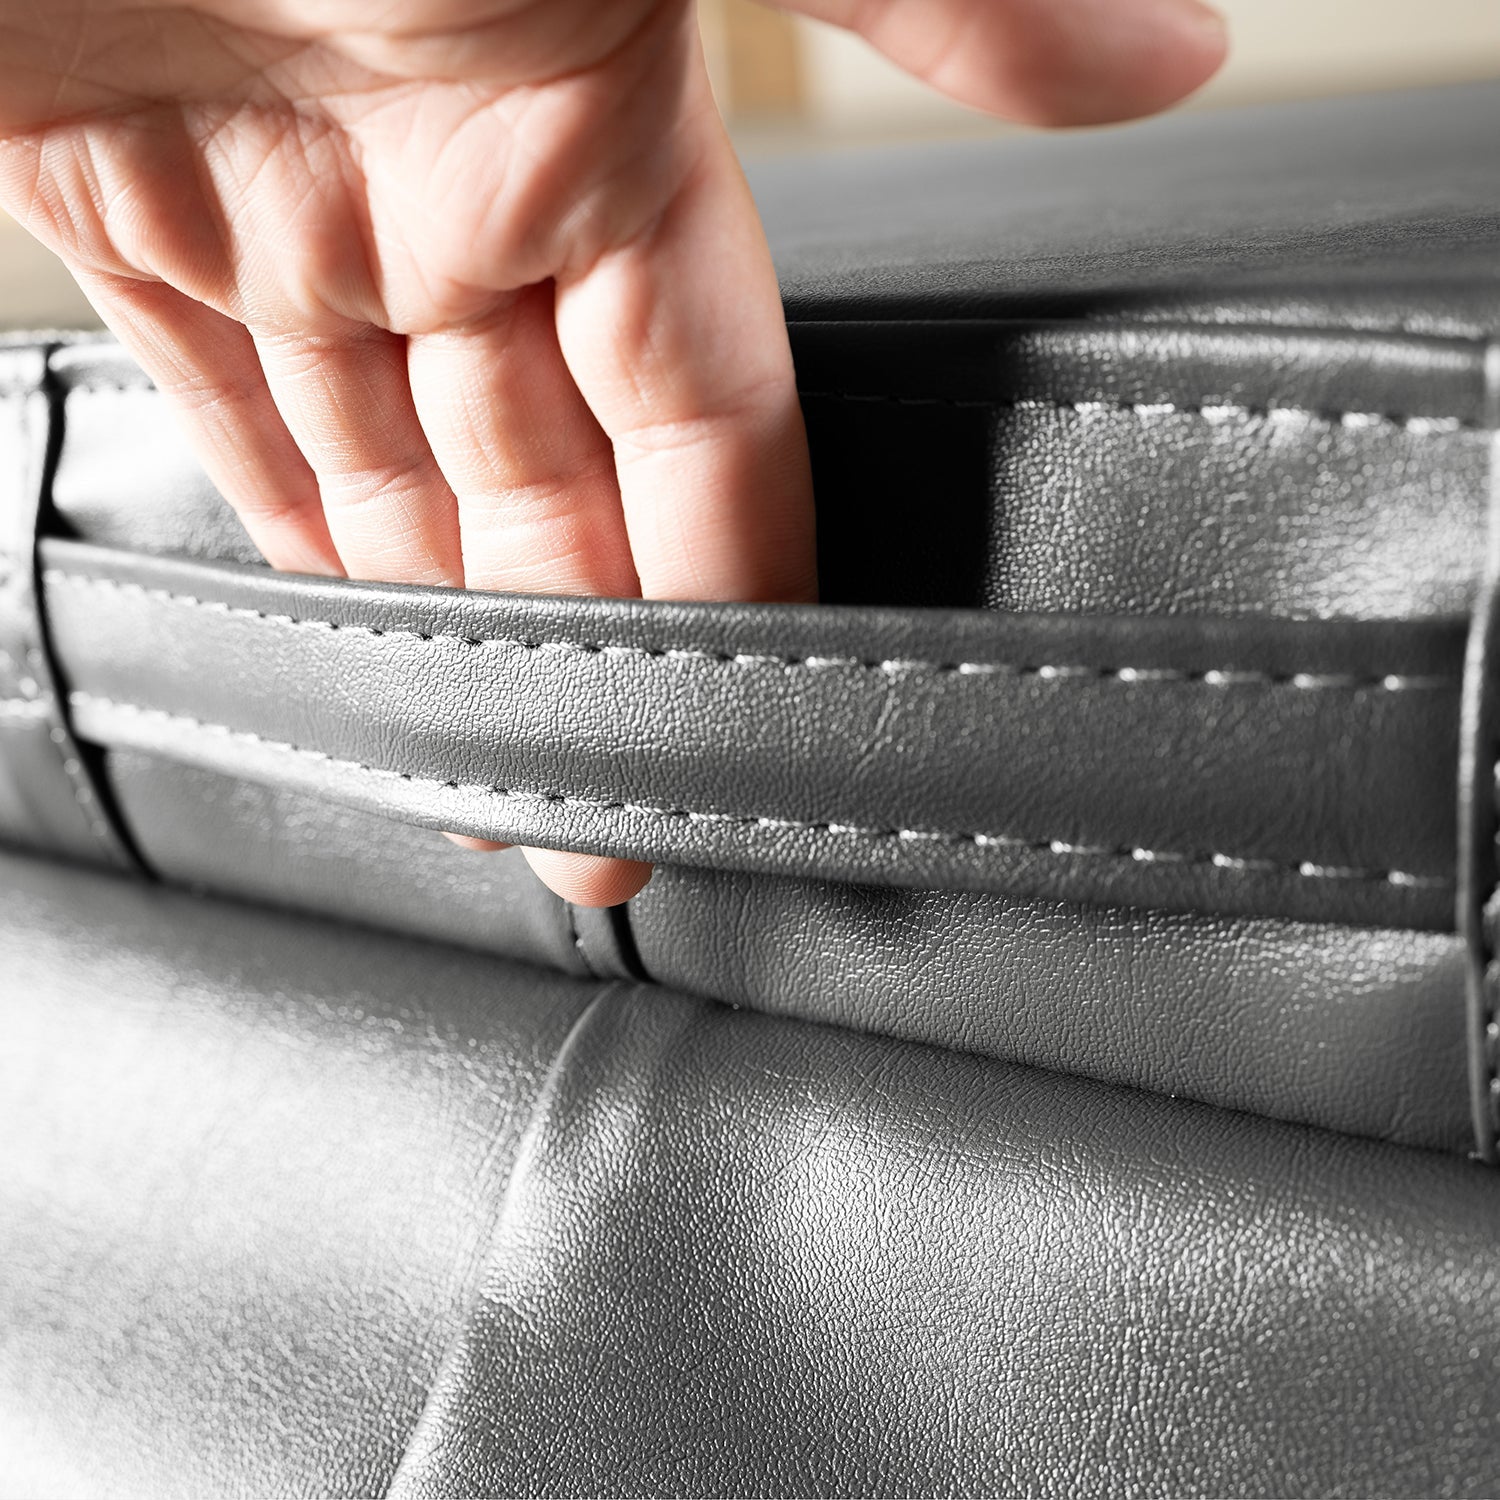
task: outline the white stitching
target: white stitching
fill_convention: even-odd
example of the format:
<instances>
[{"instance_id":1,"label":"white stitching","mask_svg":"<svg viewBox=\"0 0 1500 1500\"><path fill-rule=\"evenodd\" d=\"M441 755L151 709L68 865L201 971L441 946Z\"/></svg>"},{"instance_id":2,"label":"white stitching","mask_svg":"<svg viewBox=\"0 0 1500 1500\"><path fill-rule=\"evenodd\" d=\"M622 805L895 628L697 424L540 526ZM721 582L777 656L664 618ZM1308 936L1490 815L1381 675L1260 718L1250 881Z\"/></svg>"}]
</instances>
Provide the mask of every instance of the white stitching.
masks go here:
<instances>
[{"instance_id":1,"label":"white stitching","mask_svg":"<svg viewBox=\"0 0 1500 1500\"><path fill-rule=\"evenodd\" d=\"M1085 417L1107 413L1130 413L1144 420L1171 415L1196 416L1213 423L1240 420L1264 420L1272 422L1316 422L1356 430L1387 426L1421 436L1441 435L1468 430L1486 430L1479 424L1451 416L1424 416L1277 406L1256 407L1237 403L1211 403L1139 402L1021 398L957 398L822 390L798 392L805 399L828 399L849 402L966 409L1034 411L1070 411Z\"/></svg>"},{"instance_id":2,"label":"white stitching","mask_svg":"<svg viewBox=\"0 0 1500 1500\"><path fill-rule=\"evenodd\" d=\"M158 394L158 388L147 379L132 381L124 379L114 382L100 381L63 385L64 398L75 395L110 394Z\"/></svg>"},{"instance_id":3,"label":"white stitching","mask_svg":"<svg viewBox=\"0 0 1500 1500\"><path fill-rule=\"evenodd\" d=\"M72 751L67 730L61 722L55 722L49 730L49 739L57 750L63 771L71 786L75 800L98 843L112 862L119 863L118 846L112 829L102 814L93 786L81 762ZM38 700L53 717L60 719L57 696L47 684L46 665L38 648L30 647L26 653L40 696Z\"/></svg>"},{"instance_id":4,"label":"white stitching","mask_svg":"<svg viewBox=\"0 0 1500 1500\"><path fill-rule=\"evenodd\" d=\"M1274 422L1309 421L1356 430L1389 426L1419 436L1485 430L1482 425L1451 416L1404 415L1361 410L1332 410L1276 405L1259 407L1238 403L1131 402L1095 399L1070 400L1058 398L957 398L823 390L799 391L800 398L924 407L945 407L957 409L1071 411L1084 416L1108 413L1129 413L1143 420L1170 415L1198 416L1209 422L1258 419ZM158 394L156 386L147 379L83 380L65 385L64 398L77 394L128 393Z\"/></svg>"},{"instance_id":5,"label":"white stitching","mask_svg":"<svg viewBox=\"0 0 1500 1500\"><path fill-rule=\"evenodd\" d=\"M111 828L102 813L92 784L81 762L71 750L67 731L60 722L54 722L49 730L49 739L57 751L63 772L69 783L75 800L90 830L111 862L119 863L118 847ZM47 668L40 649L28 642L26 646L26 661L32 674L29 680L36 697L6 700L7 717L59 718L57 696L47 685ZM36 705L25 715L13 707L17 703Z\"/></svg>"},{"instance_id":6,"label":"white stitching","mask_svg":"<svg viewBox=\"0 0 1500 1500\"><path fill-rule=\"evenodd\" d=\"M1221 854L1190 854L1128 846L1110 848L1067 844L1057 840L1031 840L1003 835L902 828L877 828L831 822L808 822L761 815L743 815L666 807L626 801L605 802L565 793L530 791L419 776L374 766L185 715L118 701L83 691L73 691L69 701L76 707L121 713L259 746L276 752L313 760L347 771L436 788L473 791L496 799L600 812L625 812L660 819L721 826L752 827L872 841L896 839L902 842L968 844L976 847L1051 853L1066 856L1151 865L1205 866L1238 873L1291 874L1305 880L1382 883L1401 889L1450 890L1452 881L1398 871L1326 866L1307 861L1291 863L1236 858Z\"/></svg>"},{"instance_id":7,"label":"white stitching","mask_svg":"<svg viewBox=\"0 0 1500 1500\"><path fill-rule=\"evenodd\" d=\"M49 710L49 705L44 699L32 698L9 698L0 700L0 718L29 719L45 717Z\"/></svg>"},{"instance_id":8,"label":"white stitching","mask_svg":"<svg viewBox=\"0 0 1500 1500\"><path fill-rule=\"evenodd\" d=\"M823 656L789 657L752 653L718 653L695 648L671 647L656 648L511 637L487 637L439 632L424 632L401 626L381 627L274 613L124 581L52 568L43 573L45 582L109 590L287 627L303 627L378 637L401 636L424 642L446 640L470 647L508 648L591 656L693 662L744 667L772 667L787 670L859 669L898 677L923 672L962 676L1035 677L1048 681L1116 681L1129 685L1198 684L1216 688L1249 685L1280 687L1301 691L1366 691L1401 692L1457 689L1458 681L1447 677L1392 674L1373 676L1295 672L1277 674L1219 668L1190 672L1177 669L981 662L939 662L908 658L878 660Z\"/></svg>"}]
</instances>

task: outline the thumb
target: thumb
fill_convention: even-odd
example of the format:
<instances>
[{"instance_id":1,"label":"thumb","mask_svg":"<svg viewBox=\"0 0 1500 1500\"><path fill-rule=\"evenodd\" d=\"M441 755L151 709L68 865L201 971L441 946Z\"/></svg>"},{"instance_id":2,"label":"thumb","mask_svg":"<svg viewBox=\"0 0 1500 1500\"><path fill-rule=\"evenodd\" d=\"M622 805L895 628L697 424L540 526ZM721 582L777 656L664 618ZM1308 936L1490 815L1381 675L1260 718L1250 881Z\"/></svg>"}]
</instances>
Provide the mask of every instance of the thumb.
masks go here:
<instances>
[{"instance_id":1,"label":"thumb","mask_svg":"<svg viewBox=\"0 0 1500 1500\"><path fill-rule=\"evenodd\" d=\"M1038 125L1091 125L1149 114L1172 104L1205 83L1222 64L1228 45L1223 17L1198 0L778 0L785 7L858 33L906 70L962 103L1018 121Z\"/></svg>"}]
</instances>

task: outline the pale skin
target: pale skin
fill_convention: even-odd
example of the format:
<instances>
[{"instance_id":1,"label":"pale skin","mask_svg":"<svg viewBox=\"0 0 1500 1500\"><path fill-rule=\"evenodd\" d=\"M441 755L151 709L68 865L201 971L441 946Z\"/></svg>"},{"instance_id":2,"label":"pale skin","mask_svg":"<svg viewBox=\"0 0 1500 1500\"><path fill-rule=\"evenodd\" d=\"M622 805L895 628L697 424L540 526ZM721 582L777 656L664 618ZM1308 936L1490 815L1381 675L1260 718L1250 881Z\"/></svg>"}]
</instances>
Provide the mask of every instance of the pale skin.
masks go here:
<instances>
[{"instance_id":1,"label":"pale skin","mask_svg":"<svg viewBox=\"0 0 1500 1500\"><path fill-rule=\"evenodd\" d=\"M808 459L777 286L758 219L709 91L691 5L674 0L0 0L0 205L67 261L104 318L175 404L202 462L271 564L298 571L495 590L770 602L812 600L816 574ZM970 106L1034 124L1104 123L1162 109L1206 81L1224 57L1224 28L1198 0L796 0L791 7L859 32L909 71ZM644 886L649 866L558 851L526 850L534 870L560 896L587 905L617 904Z\"/></svg>"}]
</instances>

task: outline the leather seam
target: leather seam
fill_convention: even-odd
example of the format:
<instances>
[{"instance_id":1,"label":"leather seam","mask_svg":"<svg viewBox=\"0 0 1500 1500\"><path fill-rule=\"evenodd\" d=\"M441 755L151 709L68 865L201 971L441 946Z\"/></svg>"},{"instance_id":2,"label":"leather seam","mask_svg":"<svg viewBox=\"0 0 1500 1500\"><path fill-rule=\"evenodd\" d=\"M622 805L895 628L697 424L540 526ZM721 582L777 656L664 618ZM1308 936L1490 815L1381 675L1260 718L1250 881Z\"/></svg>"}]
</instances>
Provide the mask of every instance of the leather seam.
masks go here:
<instances>
[{"instance_id":1,"label":"leather seam","mask_svg":"<svg viewBox=\"0 0 1500 1500\"><path fill-rule=\"evenodd\" d=\"M1357 430L1386 427L1421 436L1448 435L1460 431L1487 431L1483 424L1452 416L1437 416L1270 405L1259 407L1236 403L1138 402L1044 398L959 398L820 390L798 392L803 399L838 400L855 404L865 403L952 409L1070 411L1083 416L1125 412L1143 420L1156 417L1182 415L1197 417L1212 423L1245 420L1277 422L1315 422Z\"/></svg>"},{"instance_id":2,"label":"leather seam","mask_svg":"<svg viewBox=\"0 0 1500 1500\"><path fill-rule=\"evenodd\" d=\"M322 751L180 714L75 690L69 700L76 707L135 716L329 765L339 770L440 789L469 791L505 801L583 808L591 812L624 812L662 820L813 834L822 838L966 845L981 849L1046 853L1062 858L1152 866L1202 867L1233 875L1290 875L1308 881L1384 884L1398 889L1452 890L1453 880L1398 870L1325 865L1309 860L1295 862L1236 856L1221 852L1189 853L1123 845L1100 846L993 834L905 828L878 828L830 821L814 822L763 815L714 812L621 800L605 801L567 793L540 791L428 777L351 760Z\"/></svg>"},{"instance_id":3,"label":"leather seam","mask_svg":"<svg viewBox=\"0 0 1500 1500\"><path fill-rule=\"evenodd\" d=\"M801 399L823 399L850 402L959 409L1071 411L1084 416L1108 412L1129 413L1143 420L1158 416L1191 415L1211 422L1236 420L1313 421L1354 429L1389 427L1424 436L1486 430L1483 424L1451 416L1435 416L1277 405L1256 406L1225 402L1139 402L1052 398L966 398L823 390L798 391ZM158 394L157 387L149 381L95 380L68 384L65 394Z\"/></svg>"},{"instance_id":4,"label":"leather seam","mask_svg":"<svg viewBox=\"0 0 1500 1500\"><path fill-rule=\"evenodd\" d=\"M41 705L29 713L42 722L52 720L48 735L76 804L92 837L109 863L118 866L123 862L112 831L101 811L95 790L81 762L70 750L61 701L49 682L49 671L39 635L42 602L37 589L33 589L19 611L19 645L31 685L28 693L25 681L20 684L27 697L8 700L8 718L20 717L14 706L19 701ZM25 589L32 575L32 564L18 556L7 556L5 587ZM40 387L6 391L1 400L23 404L43 393ZM21 663L7 652L9 665L19 670Z\"/></svg>"},{"instance_id":5,"label":"leather seam","mask_svg":"<svg viewBox=\"0 0 1500 1500\"><path fill-rule=\"evenodd\" d=\"M1481 1040L1487 1089L1489 1153L1492 1157L1500 1140L1500 1075L1497 1071L1497 1052L1500 1048L1500 960L1490 939L1486 913L1500 894L1500 830L1492 840L1492 855L1496 860L1497 877L1480 912L1481 931L1485 934L1481 983L1485 1000L1482 1018L1483 1028ZM1492 761L1489 795L1500 803L1500 757ZM1491 746L1491 755L1495 756L1500 746Z\"/></svg>"},{"instance_id":6,"label":"leather seam","mask_svg":"<svg viewBox=\"0 0 1500 1500\"><path fill-rule=\"evenodd\" d=\"M314 617L285 615L100 576L52 568L42 574L47 583L102 589L215 612L285 628L309 628L375 637L400 636L423 642L450 641L466 646L548 651L587 656L620 656L636 659L802 670L856 669L898 677L921 671L956 676L1038 677L1044 680L1078 682L1116 681L1132 686L1189 684L1217 688L1247 685L1303 691L1366 692L1456 691L1462 685L1455 677L1390 673L1375 675L1297 672L1272 673L1226 669L1185 670L1166 668L1069 664L936 661L913 658L877 659L718 652L686 647L650 647L505 636L492 637L436 631L425 632L402 626L380 627Z\"/></svg>"},{"instance_id":7,"label":"leather seam","mask_svg":"<svg viewBox=\"0 0 1500 1500\"><path fill-rule=\"evenodd\" d=\"M573 984L598 986L570 1023L546 1065L539 1087L530 1102L524 1126L516 1133L514 1150L483 1242L478 1244L474 1279L426 1389L422 1403L382 1493L386 1500L413 1494L408 1482L410 1468L422 1458L438 1405L448 1388L447 1378L455 1363L462 1358L476 1316L485 1304L489 1274L495 1263L496 1249L515 1202L519 1184L532 1167L541 1135L553 1117L557 1096L564 1083L581 1039L596 1025L596 1016L622 991L638 991L642 986L567 976Z\"/></svg>"},{"instance_id":8,"label":"leather seam","mask_svg":"<svg viewBox=\"0 0 1500 1500\"><path fill-rule=\"evenodd\" d=\"M584 947L577 922L577 917L574 905L571 901L563 900L562 904L564 908L568 933L573 947L585 971L585 977L599 979Z\"/></svg>"}]
</instances>

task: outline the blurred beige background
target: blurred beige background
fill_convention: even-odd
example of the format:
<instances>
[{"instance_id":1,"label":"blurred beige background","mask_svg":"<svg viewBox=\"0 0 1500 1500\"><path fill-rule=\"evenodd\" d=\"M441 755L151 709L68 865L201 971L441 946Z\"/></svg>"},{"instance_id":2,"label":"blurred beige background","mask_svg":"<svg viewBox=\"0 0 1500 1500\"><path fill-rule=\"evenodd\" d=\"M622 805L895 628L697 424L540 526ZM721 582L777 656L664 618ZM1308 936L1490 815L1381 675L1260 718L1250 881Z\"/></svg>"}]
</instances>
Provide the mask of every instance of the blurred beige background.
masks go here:
<instances>
[{"instance_id":1,"label":"blurred beige background","mask_svg":"<svg viewBox=\"0 0 1500 1500\"><path fill-rule=\"evenodd\" d=\"M861 42L825 26L760 8L747 0L700 0L705 42L718 97L746 154L1004 132L1006 128L948 103L905 77ZM1235 47L1226 70L1187 108L1208 109L1248 102L1500 76L1500 0L1227 0L1217 0L1230 22ZM87 304L56 261L0 215L0 328L91 325L95 320Z\"/></svg>"},{"instance_id":2,"label":"blurred beige background","mask_svg":"<svg viewBox=\"0 0 1500 1500\"><path fill-rule=\"evenodd\" d=\"M1211 108L1250 102L1500 76L1500 2L1489 0L1215 0L1229 22L1234 46L1227 67L1187 108ZM744 127L770 129L769 140L795 145L802 138L862 141L980 132L997 128L919 86L857 39L817 23L759 11L745 0L701 0L711 64L727 113ZM794 89L783 82L769 94L773 102L793 93L797 129L786 130L786 111L766 102L736 60L749 55L772 54L762 39L768 30L785 34L772 64L784 75L789 54L797 67Z\"/></svg>"}]
</instances>

